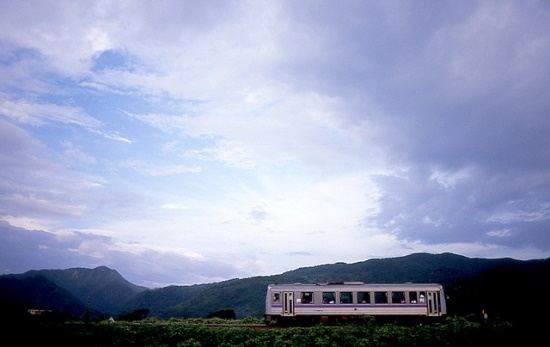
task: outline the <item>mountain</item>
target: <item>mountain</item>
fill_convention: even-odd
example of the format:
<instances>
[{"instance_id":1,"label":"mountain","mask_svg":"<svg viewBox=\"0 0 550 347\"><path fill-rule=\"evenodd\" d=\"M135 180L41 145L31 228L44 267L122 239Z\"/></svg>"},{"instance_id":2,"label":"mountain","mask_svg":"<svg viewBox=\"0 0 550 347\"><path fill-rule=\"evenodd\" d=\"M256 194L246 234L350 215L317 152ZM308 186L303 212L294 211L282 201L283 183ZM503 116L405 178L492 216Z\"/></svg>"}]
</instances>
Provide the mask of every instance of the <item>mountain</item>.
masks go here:
<instances>
[{"instance_id":1,"label":"mountain","mask_svg":"<svg viewBox=\"0 0 550 347\"><path fill-rule=\"evenodd\" d=\"M281 281L311 283L333 281L348 281L352 280L370 283L429 282L436 282L445 286L462 278L474 276L497 265L518 265L523 262L507 258L501 259L492 259L470 258L450 253L436 254L417 253L406 256L392 258L374 259L351 264L342 263L322 265L294 270L280 275Z\"/></svg>"},{"instance_id":2,"label":"mountain","mask_svg":"<svg viewBox=\"0 0 550 347\"><path fill-rule=\"evenodd\" d=\"M105 267L92 269L76 268L64 270L34 270L18 275L0 275L0 309L13 306L70 312L73 316L81 316L87 307L93 315L113 315L148 309L150 316L163 318L176 317L206 317L209 313L225 309L233 309L238 318L263 316L266 288L269 283L317 283L347 281L359 281L370 283L434 282L443 285L449 298L448 303L449 313L480 314L482 309L494 315L509 318L537 317L538 313L550 310L542 295L550 289L547 280L550 276L550 259L522 261L508 258L494 259L471 258L449 253L438 254L416 253L402 257L369 260L350 264L340 263L301 268L276 275L236 279L215 283L186 286L169 286L152 290L134 285L127 281L116 271Z\"/></svg>"},{"instance_id":3,"label":"mountain","mask_svg":"<svg viewBox=\"0 0 550 347\"><path fill-rule=\"evenodd\" d=\"M490 317L502 318L532 328L536 326L542 329L546 329L550 307L550 301L546 299L546 294L550 292L550 259L529 261L516 264L500 265L487 270L476 276L463 279L446 287L446 293L450 298L448 302L449 311L458 315L476 314L480 315L482 311L487 312Z\"/></svg>"},{"instance_id":4,"label":"mountain","mask_svg":"<svg viewBox=\"0 0 550 347\"><path fill-rule=\"evenodd\" d=\"M85 311L86 307L82 302L68 291L58 286L54 283L41 275L19 278L15 276L8 275L0 277L0 308L3 313L2 318L6 316L21 316L25 314L29 308L40 310L50 310L58 312L63 312L73 316L81 316Z\"/></svg>"},{"instance_id":5,"label":"mountain","mask_svg":"<svg viewBox=\"0 0 550 347\"><path fill-rule=\"evenodd\" d=\"M135 285L127 281L116 271L103 266L92 269L80 268L72 268L64 270L33 270L17 275L8 275L0 276L0 299L13 298L12 302L23 302L30 308L46 309L58 311L65 311L77 316L81 315L87 307L92 313L113 314L118 313L120 305L128 300L138 293L148 289ZM6 290L6 288L14 288L15 292Z\"/></svg>"},{"instance_id":6,"label":"mountain","mask_svg":"<svg viewBox=\"0 0 550 347\"><path fill-rule=\"evenodd\" d=\"M243 318L248 316L259 317L263 316L266 286L271 283L319 283L345 281L361 281L367 283L433 282L442 284L445 288L453 289L452 294L462 295L467 292L459 287L451 287L455 284L464 283L466 289L474 292L478 289L476 281L466 282L494 269L502 269L503 283L507 280L520 281L507 275L508 273L521 274L532 270L537 274L535 281L550 277L550 259L542 260L521 261L508 258L496 259L469 258L451 253L437 254L417 253L402 257L382 259L373 259L352 264L340 263L301 268L278 275L229 280L224 282L191 286L173 286L140 292L123 306L126 311L142 308L149 308L151 316L164 317L206 317L207 313L227 308L233 309L238 317ZM481 307L469 305L471 312L479 312ZM449 306L454 309L453 300L449 300Z\"/></svg>"}]
</instances>

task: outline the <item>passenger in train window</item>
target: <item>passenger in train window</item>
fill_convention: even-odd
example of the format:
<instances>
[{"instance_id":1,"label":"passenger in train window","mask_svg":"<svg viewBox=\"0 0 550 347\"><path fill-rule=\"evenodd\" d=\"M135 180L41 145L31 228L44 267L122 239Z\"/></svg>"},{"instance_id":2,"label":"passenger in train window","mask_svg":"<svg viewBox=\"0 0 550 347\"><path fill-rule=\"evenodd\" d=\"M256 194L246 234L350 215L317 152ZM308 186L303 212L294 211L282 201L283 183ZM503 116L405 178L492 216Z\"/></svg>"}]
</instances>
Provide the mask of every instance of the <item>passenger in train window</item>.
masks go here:
<instances>
[{"instance_id":1,"label":"passenger in train window","mask_svg":"<svg viewBox=\"0 0 550 347\"><path fill-rule=\"evenodd\" d=\"M274 300L272 301L276 303L280 301L280 293L274 293L273 299Z\"/></svg>"},{"instance_id":2,"label":"passenger in train window","mask_svg":"<svg viewBox=\"0 0 550 347\"><path fill-rule=\"evenodd\" d=\"M341 292L340 295L340 303L345 304L349 304L353 302L353 299L352 292Z\"/></svg>"},{"instance_id":3,"label":"passenger in train window","mask_svg":"<svg viewBox=\"0 0 550 347\"><path fill-rule=\"evenodd\" d=\"M306 304L314 303L313 302L313 292L302 292L301 295L301 303Z\"/></svg>"},{"instance_id":4,"label":"passenger in train window","mask_svg":"<svg viewBox=\"0 0 550 347\"><path fill-rule=\"evenodd\" d=\"M405 292L401 292L402 291L398 292L392 292L392 303L405 303Z\"/></svg>"},{"instance_id":5,"label":"passenger in train window","mask_svg":"<svg viewBox=\"0 0 550 347\"><path fill-rule=\"evenodd\" d=\"M358 292L357 295L357 302L360 303L366 304L370 303L370 292Z\"/></svg>"},{"instance_id":6,"label":"passenger in train window","mask_svg":"<svg viewBox=\"0 0 550 347\"><path fill-rule=\"evenodd\" d=\"M335 302L335 292L323 292L323 303L328 304L334 304Z\"/></svg>"},{"instance_id":7,"label":"passenger in train window","mask_svg":"<svg viewBox=\"0 0 550 347\"><path fill-rule=\"evenodd\" d=\"M425 303L425 294L424 292L420 292L419 301L419 303Z\"/></svg>"},{"instance_id":8,"label":"passenger in train window","mask_svg":"<svg viewBox=\"0 0 550 347\"><path fill-rule=\"evenodd\" d=\"M375 303L378 304L383 304L388 303L388 301L387 292L375 292Z\"/></svg>"},{"instance_id":9,"label":"passenger in train window","mask_svg":"<svg viewBox=\"0 0 550 347\"><path fill-rule=\"evenodd\" d=\"M409 292L409 302L412 304L416 304L417 302L417 292L415 291L411 291L413 292Z\"/></svg>"}]
</instances>

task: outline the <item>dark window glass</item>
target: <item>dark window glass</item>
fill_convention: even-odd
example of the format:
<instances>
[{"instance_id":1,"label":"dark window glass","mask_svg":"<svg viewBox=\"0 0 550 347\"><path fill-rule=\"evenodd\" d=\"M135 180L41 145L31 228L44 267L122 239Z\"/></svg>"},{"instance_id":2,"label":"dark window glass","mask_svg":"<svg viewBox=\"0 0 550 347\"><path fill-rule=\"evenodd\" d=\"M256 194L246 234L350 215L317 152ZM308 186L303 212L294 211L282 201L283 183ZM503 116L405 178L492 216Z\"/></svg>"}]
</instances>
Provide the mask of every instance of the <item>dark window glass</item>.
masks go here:
<instances>
[{"instance_id":1,"label":"dark window glass","mask_svg":"<svg viewBox=\"0 0 550 347\"><path fill-rule=\"evenodd\" d=\"M405 293L403 292L392 292L392 302L393 304L400 303L405 303Z\"/></svg>"},{"instance_id":2,"label":"dark window glass","mask_svg":"<svg viewBox=\"0 0 550 347\"><path fill-rule=\"evenodd\" d=\"M280 293L274 293L273 296L273 302L276 303L280 302Z\"/></svg>"},{"instance_id":3,"label":"dark window glass","mask_svg":"<svg viewBox=\"0 0 550 347\"><path fill-rule=\"evenodd\" d=\"M335 292L323 292L322 296L323 298L323 303L326 304L333 304L337 301L336 300Z\"/></svg>"},{"instance_id":4,"label":"dark window glass","mask_svg":"<svg viewBox=\"0 0 550 347\"><path fill-rule=\"evenodd\" d=\"M340 295L340 303L344 304L348 304L353 303L353 299L352 292L341 292Z\"/></svg>"},{"instance_id":5,"label":"dark window glass","mask_svg":"<svg viewBox=\"0 0 550 347\"><path fill-rule=\"evenodd\" d=\"M375 292L375 303L378 304L383 304L388 303L388 299L387 292Z\"/></svg>"},{"instance_id":6,"label":"dark window glass","mask_svg":"<svg viewBox=\"0 0 550 347\"><path fill-rule=\"evenodd\" d=\"M371 302L370 299L370 292L358 292L357 295L357 303L362 303L367 304Z\"/></svg>"},{"instance_id":7,"label":"dark window glass","mask_svg":"<svg viewBox=\"0 0 550 347\"><path fill-rule=\"evenodd\" d=\"M418 297L417 292L409 292L409 302L412 304L416 304L418 302L418 298L416 297Z\"/></svg>"},{"instance_id":8,"label":"dark window glass","mask_svg":"<svg viewBox=\"0 0 550 347\"><path fill-rule=\"evenodd\" d=\"M304 304L309 304L313 303L313 292L302 292L301 295L301 303Z\"/></svg>"}]
</instances>

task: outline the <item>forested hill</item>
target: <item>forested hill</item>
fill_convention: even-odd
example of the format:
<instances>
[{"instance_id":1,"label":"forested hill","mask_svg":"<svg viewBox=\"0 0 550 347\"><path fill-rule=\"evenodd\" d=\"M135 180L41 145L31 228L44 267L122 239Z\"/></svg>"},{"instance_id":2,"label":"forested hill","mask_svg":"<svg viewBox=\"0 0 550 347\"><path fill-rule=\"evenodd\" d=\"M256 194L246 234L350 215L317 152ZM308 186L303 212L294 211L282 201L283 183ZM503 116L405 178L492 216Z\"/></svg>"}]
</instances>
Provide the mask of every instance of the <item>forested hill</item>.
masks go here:
<instances>
[{"instance_id":1,"label":"forested hill","mask_svg":"<svg viewBox=\"0 0 550 347\"><path fill-rule=\"evenodd\" d=\"M251 317L263 317L266 286L271 283L318 283L342 281L361 281L367 283L433 282L443 284L450 297L449 310L462 313L477 312L488 307L497 312L499 305L493 302L499 296L494 293L508 293L512 290L519 290L526 283L546 292L549 288L546 280L550 277L550 259L522 261L507 258L495 259L469 258L449 253L437 254L418 253L402 257L369 260L351 264L340 263L301 268L278 275L235 279L217 283L188 286L171 286L151 290L131 284L114 270L108 268L53 270L30 271L23 274L0 276L0 309L29 308L66 311L79 317L86 307L93 314L114 315L144 309L150 310L148 315L162 318L175 317L206 317L209 313L223 309L233 309L238 318ZM507 306L510 312L522 308ZM503 286L508 289L499 292Z\"/></svg>"},{"instance_id":2,"label":"forested hill","mask_svg":"<svg viewBox=\"0 0 550 347\"><path fill-rule=\"evenodd\" d=\"M127 302L131 298L138 293L149 289L131 283L122 277L117 271L104 266L100 266L93 269L81 268L73 268L62 270L32 270L21 274L0 276L0 305L24 306L28 308L69 312L72 315L80 316L87 308L93 314L116 314L121 310L120 305Z\"/></svg>"},{"instance_id":3,"label":"forested hill","mask_svg":"<svg viewBox=\"0 0 550 347\"><path fill-rule=\"evenodd\" d=\"M374 259L351 264L341 263L322 265L312 267L302 268L272 277L277 278L278 282L287 282L316 283L330 281L348 281L352 280L370 283L433 282L448 285L461 279L477 275L486 270L498 266L508 266L521 267L524 262L508 258L495 259L470 258L450 253L436 254L417 253L402 257Z\"/></svg>"},{"instance_id":4,"label":"forested hill","mask_svg":"<svg viewBox=\"0 0 550 347\"><path fill-rule=\"evenodd\" d=\"M506 258L496 259L469 258L449 253L435 255L423 253L418 253L402 257L381 259L373 259L352 264L338 263L302 268L278 275L238 279L212 284L189 286L172 286L143 292L138 294L125 305L127 311L140 308L149 308L152 315L160 317L204 317L210 312L226 308L233 309L238 317L261 317L264 313L266 286L271 283L319 283L343 281L361 281L367 283L433 282L442 284L453 296L463 296L476 291L480 293L490 287L485 284L474 280L492 269L503 269L497 277L499 281L514 281L514 277L536 282L543 281L550 276L550 259L523 261ZM478 306L471 307L457 298L454 302L461 302L460 307L453 305L453 300L450 300L450 308L479 312L479 305L483 306L485 302L480 302ZM478 285L484 286L484 288L473 288ZM468 279L467 286L463 285Z\"/></svg>"}]
</instances>

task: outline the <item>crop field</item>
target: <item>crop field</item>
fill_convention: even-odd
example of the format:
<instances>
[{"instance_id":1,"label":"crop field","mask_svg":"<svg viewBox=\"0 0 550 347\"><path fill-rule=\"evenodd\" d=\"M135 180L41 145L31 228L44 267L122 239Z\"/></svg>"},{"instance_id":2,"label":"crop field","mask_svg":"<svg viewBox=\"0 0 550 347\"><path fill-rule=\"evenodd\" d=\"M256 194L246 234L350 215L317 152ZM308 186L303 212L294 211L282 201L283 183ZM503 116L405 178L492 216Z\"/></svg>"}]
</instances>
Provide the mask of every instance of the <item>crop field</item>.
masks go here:
<instances>
[{"instance_id":1,"label":"crop field","mask_svg":"<svg viewBox=\"0 0 550 347\"><path fill-rule=\"evenodd\" d=\"M238 321L233 320L229 321L196 319L147 319L137 322L114 322L104 321L84 323L83 322L29 323L14 330L7 330L8 335L16 335L19 345L86 346L191 346L197 347L216 346L335 346L341 347L352 346L483 346L520 343L537 346L537 337L518 329L507 322L486 322L460 317L448 317L445 322L420 325L378 324L367 316L362 321L353 324L325 325L321 324L309 327L276 327L256 328L261 321L251 318Z\"/></svg>"}]
</instances>

